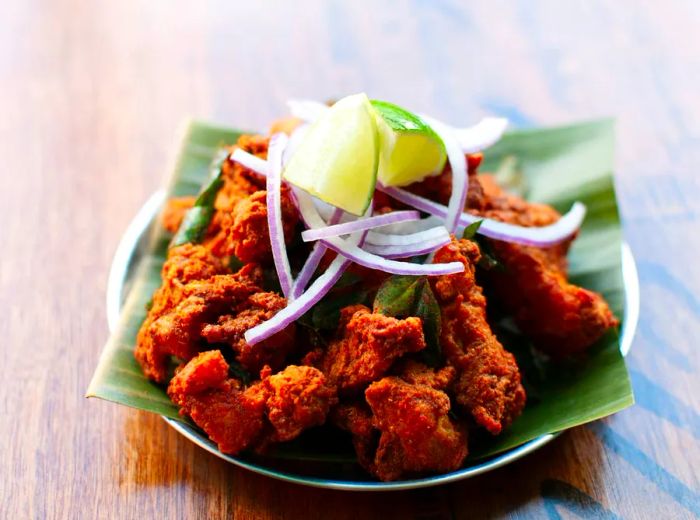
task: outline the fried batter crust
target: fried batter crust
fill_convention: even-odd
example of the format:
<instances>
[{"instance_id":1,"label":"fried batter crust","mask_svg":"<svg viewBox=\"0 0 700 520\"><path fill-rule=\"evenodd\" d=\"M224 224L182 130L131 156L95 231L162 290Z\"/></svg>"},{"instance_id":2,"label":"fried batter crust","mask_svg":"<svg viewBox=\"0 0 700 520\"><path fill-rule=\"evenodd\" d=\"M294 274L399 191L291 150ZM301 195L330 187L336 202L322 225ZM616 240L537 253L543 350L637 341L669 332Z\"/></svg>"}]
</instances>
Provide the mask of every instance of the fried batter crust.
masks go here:
<instances>
[{"instance_id":1,"label":"fried batter crust","mask_svg":"<svg viewBox=\"0 0 700 520\"><path fill-rule=\"evenodd\" d=\"M395 480L404 476L424 472L447 472L459 468L467 455L467 435L466 428L449 417L450 403L449 397L443 392L422 384L410 384L397 377L389 376L371 384L364 393L373 415L372 425L381 432L377 451L370 471L383 481Z\"/></svg>"},{"instance_id":2,"label":"fried batter crust","mask_svg":"<svg viewBox=\"0 0 700 520\"><path fill-rule=\"evenodd\" d=\"M219 350L200 353L177 371L168 387L168 394L172 401L180 407L180 413L189 416L215 442L223 453L234 454L249 448L261 449L271 443L287 441L297 437L303 430L324 423L329 410L337 401L335 388L327 384L325 377L320 371L311 367L289 366L277 374L271 375L269 368L265 368L262 380L245 389L238 380L228 377L228 365Z\"/></svg>"},{"instance_id":3,"label":"fried batter crust","mask_svg":"<svg viewBox=\"0 0 700 520\"><path fill-rule=\"evenodd\" d=\"M477 423L493 434L497 434L522 412L525 402L525 392L521 384L521 377L514 356L505 350L492 331L486 319L486 302L481 289L475 282L475 265L481 255L477 244L467 240L454 240L435 253L434 262L460 262L466 267L463 273L431 278L431 284L441 307L442 326L441 333L441 345L448 362L458 370L458 377L455 389L456 402L470 412Z\"/></svg>"},{"instance_id":4,"label":"fried batter crust","mask_svg":"<svg viewBox=\"0 0 700 520\"><path fill-rule=\"evenodd\" d=\"M394 361L404 354L422 350L425 346L421 320L415 316L402 320L371 312L367 307L359 305L344 308L341 312L340 326L337 339L330 344L321 363L321 369L333 384L337 385L339 393L347 395L358 392L387 372Z\"/></svg>"},{"instance_id":5,"label":"fried batter crust","mask_svg":"<svg viewBox=\"0 0 700 520\"><path fill-rule=\"evenodd\" d=\"M609 328L617 326L619 322L601 295L570 283L567 279L567 268L566 255L573 237L561 244L547 248L538 248L491 240L490 246L504 269L495 269L485 273L489 298L511 315L520 329L531 338L535 346L556 358L560 358L584 351L598 340ZM504 193L491 176L479 176L485 198L483 215L493 219L525 226L543 226L557 221L561 216L551 206L529 203L518 197Z\"/></svg>"}]
</instances>

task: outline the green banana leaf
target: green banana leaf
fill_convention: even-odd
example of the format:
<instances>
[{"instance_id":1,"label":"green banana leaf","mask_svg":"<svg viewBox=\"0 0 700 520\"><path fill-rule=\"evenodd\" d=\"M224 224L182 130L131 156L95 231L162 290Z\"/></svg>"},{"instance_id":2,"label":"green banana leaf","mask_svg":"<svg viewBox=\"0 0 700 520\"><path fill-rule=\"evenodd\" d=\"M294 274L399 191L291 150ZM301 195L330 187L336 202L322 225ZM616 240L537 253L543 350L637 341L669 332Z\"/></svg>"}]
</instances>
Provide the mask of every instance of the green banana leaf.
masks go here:
<instances>
[{"instance_id":1,"label":"green banana leaf","mask_svg":"<svg viewBox=\"0 0 700 520\"><path fill-rule=\"evenodd\" d=\"M583 228L570 253L570 275L574 282L603 294L618 317L623 317L624 293L621 266L621 230L612 176L613 166L614 126L610 120L604 120L557 128L510 132L495 146L487 150L482 171L495 171L500 178L532 200L551 204L565 212L577 199L587 204L588 212ZM632 404L633 398L626 367L620 352L617 333L607 334L591 351L587 359L566 365L550 365L532 353L528 341L506 325L497 331L505 346L516 354L524 376L528 393L528 405L523 413L508 430L498 437L486 436L472 440L470 459L486 457L524 443L543 434L556 432L610 415ZM136 334L146 314L146 306L160 282L160 271L170 236L156 224L151 226L149 239L131 270L128 293L118 326L109 339L86 394L183 421L162 388L146 380L133 356ZM207 177L210 164L223 144L234 143L241 132L200 122L193 122L187 128L167 196L196 194ZM314 459L313 447L317 441L309 443L302 440L279 450L278 455L283 458ZM337 462L348 461L347 446L338 447ZM333 460L333 447L324 449L318 460Z\"/></svg>"}]
</instances>

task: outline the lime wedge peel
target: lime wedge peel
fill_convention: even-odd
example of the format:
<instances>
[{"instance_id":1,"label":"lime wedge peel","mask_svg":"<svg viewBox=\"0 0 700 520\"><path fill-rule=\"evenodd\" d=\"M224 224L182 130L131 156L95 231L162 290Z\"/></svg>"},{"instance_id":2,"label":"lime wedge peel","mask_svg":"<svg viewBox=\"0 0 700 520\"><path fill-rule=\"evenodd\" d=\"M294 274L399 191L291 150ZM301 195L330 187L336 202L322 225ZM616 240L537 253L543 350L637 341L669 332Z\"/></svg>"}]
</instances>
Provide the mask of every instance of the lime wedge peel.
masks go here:
<instances>
[{"instance_id":1,"label":"lime wedge peel","mask_svg":"<svg viewBox=\"0 0 700 520\"><path fill-rule=\"evenodd\" d=\"M404 186L421 180L428 176L437 174L441 172L446 162L446 150L443 142L433 129L420 117L394 104L384 101L372 100L371 104L375 110L378 128L381 140L378 179L384 186Z\"/></svg>"}]
</instances>

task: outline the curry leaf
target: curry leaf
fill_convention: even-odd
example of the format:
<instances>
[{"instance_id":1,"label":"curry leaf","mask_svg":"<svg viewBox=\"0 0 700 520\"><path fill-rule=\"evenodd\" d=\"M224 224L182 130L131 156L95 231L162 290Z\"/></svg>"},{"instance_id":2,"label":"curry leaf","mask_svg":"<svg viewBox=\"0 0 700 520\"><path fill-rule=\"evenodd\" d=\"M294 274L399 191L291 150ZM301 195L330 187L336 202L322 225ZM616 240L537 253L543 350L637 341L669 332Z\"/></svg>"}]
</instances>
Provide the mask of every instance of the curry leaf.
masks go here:
<instances>
[{"instance_id":1,"label":"curry leaf","mask_svg":"<svg viewBox=\"0 0 700 520\"><path fill-rule=\"evenodd\" d=\"M427 346L421 353L424 361L429 365L434 367L439 365L441 358L440 338L441 322L440 308L426 277L404 276L394 275L385 281L380 287L374 300L374 311L386 315L401 318L413 316L421 318L425 338Z\"/></svg>"},{"instance_id":2,"label":"curry leaf","mask_svg":"<svg viewBox=\"0 0 700 520\"><path fill-rule=\"evenodd\" d=\"M211 173L212 178L208 185L201 191L195 202L193 207L188 210L177 232L173 238L171 243L171 247L177 246L187 243L199 243L203 240L215 211L214 205L218 192L222 186L223 182L221 170L224 162L228 156L227 151L221 151L217 155L213 162Z\"/></svg>"},{"instance_id":3,"label":"curry leaf","mask_svg":"<svg viewBox=\"0 0 700 520\"><path fill-rule=\"evenodd\" d=\"M467 239L473 239L478 231L483 221L484 220L480 220L473 223L466 227L463 233L462 238Z\"/></svg>"}]
</instances>

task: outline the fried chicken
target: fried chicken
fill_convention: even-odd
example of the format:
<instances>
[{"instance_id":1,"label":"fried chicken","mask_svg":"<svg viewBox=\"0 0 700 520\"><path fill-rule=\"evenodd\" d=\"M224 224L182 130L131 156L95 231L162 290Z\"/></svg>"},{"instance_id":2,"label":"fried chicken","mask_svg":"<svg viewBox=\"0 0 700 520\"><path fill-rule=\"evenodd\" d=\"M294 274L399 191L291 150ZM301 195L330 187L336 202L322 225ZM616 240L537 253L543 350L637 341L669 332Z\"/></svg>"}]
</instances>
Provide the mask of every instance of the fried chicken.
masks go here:
<instances>
[{"instance_id":1,"label":"fried chicken","mask_svg":"<svg viewBox=\"0 0 700 520\"><path fill-rule=\"evenodd\" d=\"M550 248L539 248L489 240L493 252L503 268L490 270L485 275L489 299L513 316L517 326L533 341L534 345L557 359L584 351L594 343L610 328L618 325L618 321L601 295L568 282L566 255L572 239ZM555 222L561 216L551 206L529 203L518 197L504 193L491 177L483 175L480 179L483 186L485 208L480 214L493 219L525 226L543 226Z\"/></svg>"},{"instance_id":2,"label":"fried chicken","mask_svg":"<svg viewBox=\"0 0 700 520\"><path fill-rule=\"evenodd\" d=\"M168 394L172 401L180 407L180 414L189 416L218 445L220 452L234 455L256 444L265 424L265 402L264 395L244 390L241 383L236 379L228 378L228 365L219 350L200 353L175 374L168 387Z\"/></svg>"},{"instance_id":3,"label":"fried chicken","mask_svg":"<svg viewBox=\"0 0 700 520\"><path fill-rule=\"evenodd\" d=\"M202 246L185 245L172 249L162 271L163 284L154 297L154 303L138 334L135 355L146 376L158 382L165 382L167 375L167 361L171 355L187 362L209 343L228 343L234 350L239 361L247 368L256 371L265 363L273 363L278 369L294 345L294 328L290 327L258 345L250 346L242 339L245 331L272 316L287 303L276 294L262 291L259 286L263 276L258 265L248 264L234 274L215 274L229 271Z\"/></svg>"},{"instance_id":4,"label":"fried chicken","mask_svg":"<svg viewBox=\"0 0 700 520\"><path fill-rule=\"evenodd\" d=\"M373 427L381 432L378 447L370 471L383 481L395 480L408 475L427 472L444 472L456 470L461 466L467 454L467 434L465 426L449 418L450 402L449 397L443 392L422 384L410 384L397 377L390 376L373 383L365 390L365 396L371 410Z\"/></svg>"},{"instance_id":5,"label":"fried chicken","mask_svg":"<svg viewBox=\"0 0 700 520\"><path fill-rule=\"evenodd\" d=\"M229 245L226 254L233 254L243 262L257 262L266 263L272 260L271 243L268 229L266 196L267 192L263 190L254 193L238 202L230 216L228 241ZM285 185L282 189L281 202L283 229L286 242L290 243L294 236L294 231L299 219L297 210L291 199L290 190Z\"/></svg>"},{"instance_id":6,"label":"fried chicken","mask_svg":"<svg viewBox=\"0 0 700 520\"><path fill-rule=\"evenodd\" d=\"M451 386L455 379L456 375L456 369L451 366L445 366L439 369L433 369L424 364L412 359L407 359L399 362L394 369L395 374L407 383L417 385L425 385L435 389L445 391Z\"/></svg>"},{"instance_id":7,"label":"fried chicken","mask_svg":"<svg viewBox=\"0 0 700 520\"><path fill-rule=\"evenodd\" d=\"M246 331L270 319L280 310L286 306L286 299L273 292L256 292L251 295L235 309L235 313L220 316L215 324L206 324L201 331L202 336L208 343L229 345L236 354L236 360L247 370L252 373L257 373L266 365L270 365L274 369L282 368L285 360L289 354L295 350L296 326L292 324L268 339L254 345L250 345L243 339Z\"/></svg>"},{"instance_id":8,"label":"fried chicken","mask_svg":"<svg viewBox=\"0 0 700 520\"><path fill-rule=\"evenodd\" d=\"M296 437L304 430L324 423L331 407L337 403L336 388L329 384L323 373L314 367L290 365L280 372L271 376L269 369L263 370L262 380L248 390L264 395L266 404L266 415L274 430L273 434L268 437L267 442L282 442L290 440Z\"/></svg>"},{"instance_id":9,"label":"fried chicken","mask_svg":"<svg viewBox=\"0 0 700 520\"><path fill-rule=\"evenodd\" d=\"M333 384L337 385L340 394L349 394L356 393L387 372L394 361L406 353L420 351L426 346L423 334L421 319L414 317L401 320L372 312L365 306L357 305L344 308L341 312L340 324L336 340L329 345L321 364L321 369Z\"/></svg>"},{"instance_id":10,"label":"fried chicken","mask_svg":"<svg viewBox=\"0 0 700 520\"><path fill-rule=\"evenodd\" d=\"M271 443L291 440L307 428L324 423L330 407L336 403L335 389L326 384L324 375L315 368L290 365L278 374L272 375L266 370L262 380L245 389L238 379L228 377L228 365L219 350L199 353L175 374L168 387L168 394L172 401L180 407L180 413L189 416L215 442L223 453L234 454L249 448L261 449Z\"/></svg>"},{"instance_id":11,"label":"fried chicken","mask_svg":"<svg viewBox=\"0 0 700 520\"><path fill-rule=\"evenodd\" d=\"M371 472L374 463L374 459L380 435L379 431L375 429L372 423L372 413L366 402L360 399L348 402L342 402L332 409L330 419L333 424L340 429L348 432L351 434L353 446L358 459L358 463L364 468Z\"/></svg>"},{"instance_id":12,"label":"fried chicken","mask_svg":"<svg viewBox=\"0 0 700 520\"><path fill-rule=\"evenodd\" d=\"M441 345L447 361L458 370L458 377L455 387L456 402L471 413L477 423L493 434L498 434L519 415L525 405L525 392L521 384L521 377L514 356L505 350L492 331L486 319L486 302L481 289L475 282L475 266L481 254L476 243L466 240L454 240L436 252L434 263L460 261L465 267L465 272L431 278L431 285L441 307L442 326L441 333Z\"/></svg>"},{"instance_id":13,"label":"fried chicken","mask_svg":"<svg viewBox=\"0 0 700 520\"><path fill-rule=\"evenodd\" d=\"M151 328L158 319L170 311L183 300L183 292L188 283L229 272L222 262L207 249L200 245L185 244L169 250L168 257L161 270L162 284L153 296L149 312L138 333L135 357L141 366L144 373L148 378L160 382L166 382L166 364L169 354L163 352L150 332Z\"/></svg>"},{"instance_id":14,"label":"fried chicken","mask_svg":"<svg viewBox=\"0 0 700 520\"><path fill-rule=\"evenodd\" d=\"M266 182L264 177L232 160L228 156L222 164L222 176L223 184L218 193L215 203L216 211L209 226L203 244L219 257L234 254L243 262L269 262L271 258L270 242L267 227L267 214L265 202L265 191ZM165 229L172 233L177 231L186 213L193 205L196 197L188 196L174 198L167 201L161 220ZM238 148L266 160L269 137L254 135L242 135L236 145L229 148L230 153ZM292 238L294 229L298 221L298 215L291 200L287 188L283 188L282 205L284 230L288 241Z\"/></svg>"}]
</instances>

